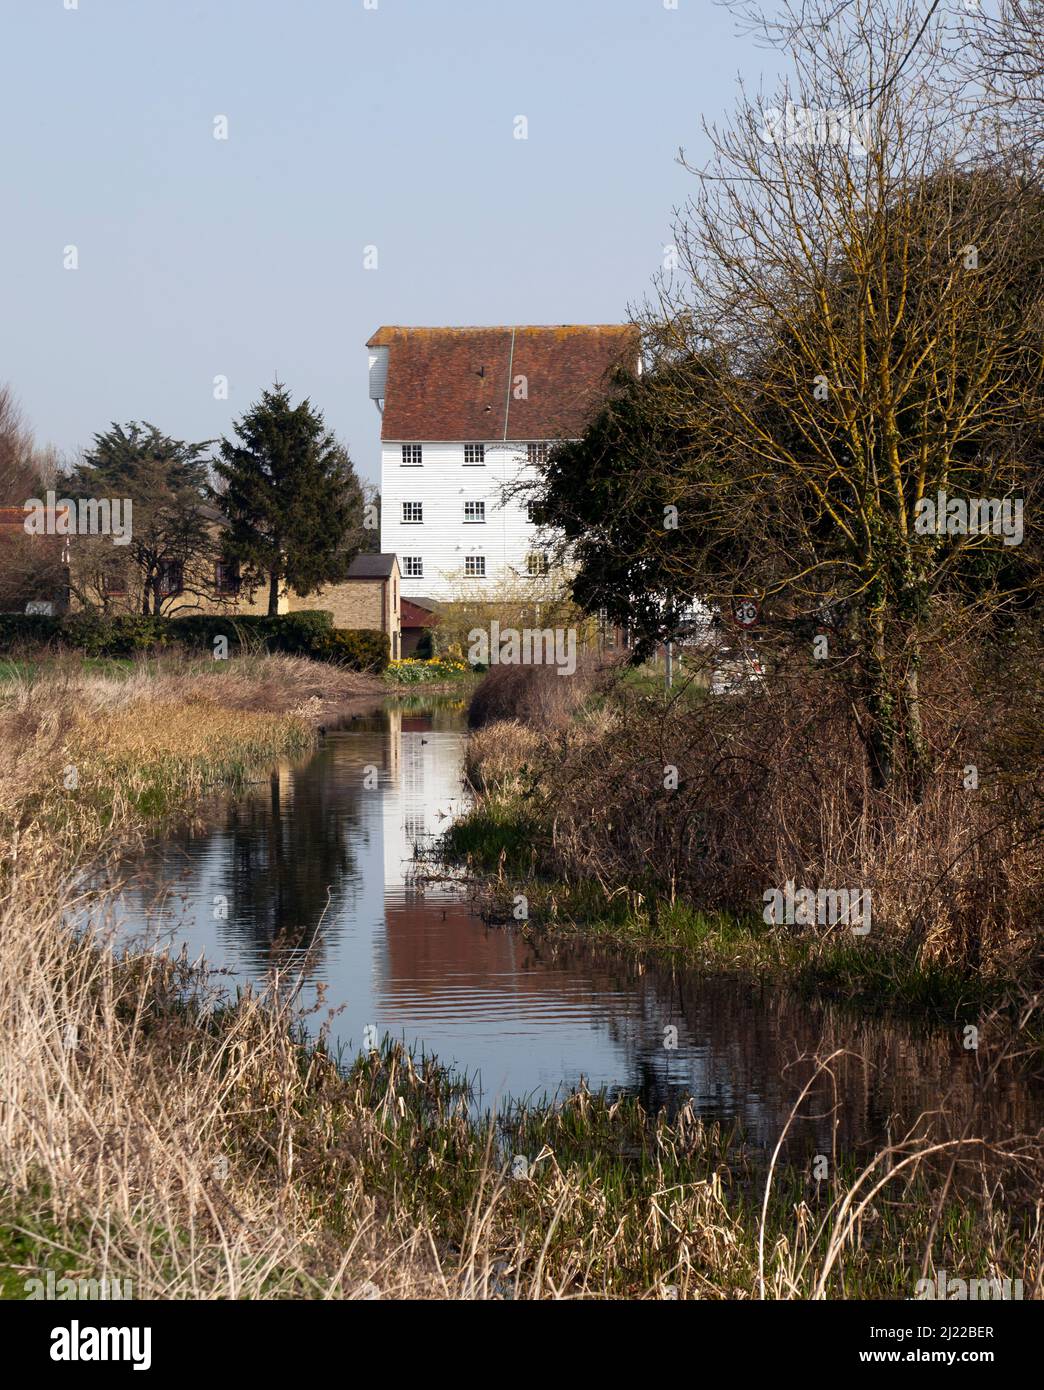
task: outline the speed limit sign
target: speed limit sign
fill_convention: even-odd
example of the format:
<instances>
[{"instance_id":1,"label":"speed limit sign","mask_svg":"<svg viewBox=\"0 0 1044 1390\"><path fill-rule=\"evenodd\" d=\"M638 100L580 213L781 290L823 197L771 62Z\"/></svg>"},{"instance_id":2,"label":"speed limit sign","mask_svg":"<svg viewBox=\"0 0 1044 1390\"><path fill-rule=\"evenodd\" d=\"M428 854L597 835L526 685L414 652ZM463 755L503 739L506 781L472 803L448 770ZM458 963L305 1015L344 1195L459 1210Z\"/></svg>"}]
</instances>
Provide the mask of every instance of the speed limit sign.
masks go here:
<instances>
[{"instance_id":1,"label":"speed limit sign","mask_svg":"<svg viewBox=\"0 0 1044 1390\"><path fill-rule=\"evenodd\" d=\"M758 603L751 599L743 599L734 604L733 609L734 620L740 627L751 627L757 623L760 611Z\"/></svg>"}]
</instances>

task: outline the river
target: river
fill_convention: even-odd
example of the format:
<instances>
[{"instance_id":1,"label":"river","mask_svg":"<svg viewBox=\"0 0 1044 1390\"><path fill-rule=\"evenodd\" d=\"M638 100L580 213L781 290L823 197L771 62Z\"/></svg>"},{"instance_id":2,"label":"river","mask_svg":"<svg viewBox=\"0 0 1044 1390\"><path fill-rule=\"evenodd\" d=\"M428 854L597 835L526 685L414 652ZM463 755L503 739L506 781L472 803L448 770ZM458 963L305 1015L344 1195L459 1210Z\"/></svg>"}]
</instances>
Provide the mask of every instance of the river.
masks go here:
<instances>
[{"instance_id":1,"label":"river","mask_svg":"<svg viewBox=\"0 0 1044 1390\"><path fill-rule=\"evenodd\" d=\"M120 936L166 941L227 971L230 983L262 980L273 965L305 970L304 1003L322 986L323 1008L306 1019L313 1031L333 1007L332 1038L348 1055L384 1034L438 1057L472 1078L478 1110L513 1100L551 1098L577 1083L636 1093L653 1109L691 1096L698 1112L740 1133L757 1161L775 1144L816 1053L847 1050L835 1066L836 1084L823 1077L791 1131L788 1147L807 1153L878 1146L945 1100L951 1122L1002 1135L1029 1126L1039 1107L1029 1086L1008 1068L984 1086L979 1055L964 1048L962 1030L919 1031L888 1021L859 1019L777 984L642 963L609 950L545 939L482 921L456 885L426 879L423 858L465 803L461 771L465 713L460 701L397 700L328 732L312 757L279 766L237 795L217 798L196 823L153 843L129 863L112 908Z\"/></svg>"}]
</instances>

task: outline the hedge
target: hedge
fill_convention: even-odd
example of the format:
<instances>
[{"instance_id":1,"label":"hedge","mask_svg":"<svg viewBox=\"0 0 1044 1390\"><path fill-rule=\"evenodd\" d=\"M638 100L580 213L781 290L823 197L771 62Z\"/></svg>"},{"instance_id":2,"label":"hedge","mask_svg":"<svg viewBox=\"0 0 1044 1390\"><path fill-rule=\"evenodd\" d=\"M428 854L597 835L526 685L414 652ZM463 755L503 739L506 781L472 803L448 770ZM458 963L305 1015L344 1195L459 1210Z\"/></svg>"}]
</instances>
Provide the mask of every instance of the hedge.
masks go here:
<instances>
[{"instance_id":1,"label":"hedge","mask_svg":"<svg viewBox=\"0 0 1044 1390\"><path fill-rule=\"evenodd\" d=\"M304 610L299 612L270 617L266 615L194 614L162 620L171 639L189 647L212 650L215 638L226 637L230 650L255 647L292 655L315 655L325 636L333 631L333 614L324 610Z\"/></svg>"},{"instance_id":2,"label":"hedge","mask_svg":"<svg viewBox=\"0 0 1044 1390\"><path fill-rule=\"evenodd\" d=\"M389 661L389 639L380 631L334 629L332 613L324 610L304 610L274 617L255 615L194 614L171 618L131 614L108 615L94 612L82 612L59 617L42 615L0 614L0 655L30 646L59 646L78 650L89 656L124 657L177 645L191 650L213 652L216 638L227 638L229 652L255 649L326 660L361 670L384 671Z\"/></svg>"},{"instance_id":3,"label":"hedge","mask_svg":"<svg viewBox=\"0 0 1044 1390\"><path fill-rule=\"evenodd\" d=\"M41 615L11 614L0 614L0 652L7 654L12 648L25 646L49 644L57 639L61 629L61 620L56 617Z\"/></svg>"}]
</instances>

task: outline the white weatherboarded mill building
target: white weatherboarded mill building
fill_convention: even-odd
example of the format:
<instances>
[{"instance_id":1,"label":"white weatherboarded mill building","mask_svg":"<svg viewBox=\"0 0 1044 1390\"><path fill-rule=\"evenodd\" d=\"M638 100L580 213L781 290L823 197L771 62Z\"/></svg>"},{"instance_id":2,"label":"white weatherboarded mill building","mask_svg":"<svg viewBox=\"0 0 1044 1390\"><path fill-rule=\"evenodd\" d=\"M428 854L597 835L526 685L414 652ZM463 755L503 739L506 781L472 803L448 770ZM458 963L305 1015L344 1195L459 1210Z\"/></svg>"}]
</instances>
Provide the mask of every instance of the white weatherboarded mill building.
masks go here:
<instances>
[{"instance_id":1,"label":"white weatherboarded mill building","mask_svg":"<svg viewBox=\"0 0 1044 1390\"><path fill-rule=\"evenodd\" d=\"M381 411L381 551L398 555L403 597L447 601L463 593L494 592L513 581L544 574L547 561L523 500L503 496L506 487L533 474L552 442L577 437L604 396L613 367L639 370L639 345L636 330L629 325L451 328L381 327L369 341L369 393Z\"/></svg>"}]
</instances>

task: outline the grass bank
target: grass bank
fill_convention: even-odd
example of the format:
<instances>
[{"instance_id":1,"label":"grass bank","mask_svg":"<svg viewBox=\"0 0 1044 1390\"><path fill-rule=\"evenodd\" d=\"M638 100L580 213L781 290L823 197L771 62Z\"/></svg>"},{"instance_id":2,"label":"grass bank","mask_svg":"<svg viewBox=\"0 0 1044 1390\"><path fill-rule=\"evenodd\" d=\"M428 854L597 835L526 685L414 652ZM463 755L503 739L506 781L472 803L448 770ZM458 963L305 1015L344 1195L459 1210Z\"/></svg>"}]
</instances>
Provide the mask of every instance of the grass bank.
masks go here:
<instances>
[{"instance_id":1,"label":"grass bank","mask_svg":"<svg viewBox=\"0 0 1044 1390\"><path fill-rule=\"evenodd\" d=\"M216 663L169 658L114 664L62 658L15 673L0 688L0 822L21 854L44 842L59 865L81 860L148 825L188 813L209 791L242 783L255 768L308 750L322 720L384 692L380 680L296 658L266 655Z\"/></svg>"},{"instance_id":2,"label":"grass bank","mask_svg":"<svg viewBox=\"0 0 1044 1390\"><path fill-rule=\"evenodd\" d=\"M128 1279L137 1297L722 1298L907 1297L939 1267L982 1279L1021 1279L1030 1297L1040 1285L1040 1232L1033 1215L1034 1157L1020 1140L990 1152L986 1198L969 1199L986 1172L984 1147L974 1138L919 1129L863 1163L827 1153L822 1176L782 1164L758 1173L742 1145L686 1107L673 1118L647 1115L637 1102L576 1091L557 1107L523 1106L490 1125L471 1117L462 1080L391 1045L339 1066L324 1046L306 1047L296 1038L293 992L286 981L215 1010L205 978L180 963L148 956L118 962L97 946L35 922L4 920L0 1055L17 1103L0 1142L6 1186L2 1285L15 1297L31 1277Z\"/></svg>"}]
</instances>

